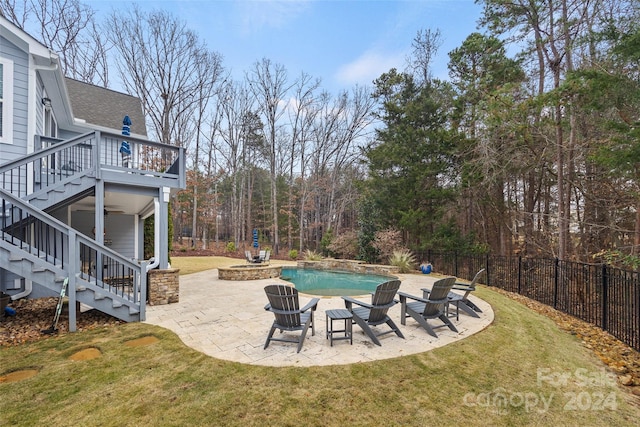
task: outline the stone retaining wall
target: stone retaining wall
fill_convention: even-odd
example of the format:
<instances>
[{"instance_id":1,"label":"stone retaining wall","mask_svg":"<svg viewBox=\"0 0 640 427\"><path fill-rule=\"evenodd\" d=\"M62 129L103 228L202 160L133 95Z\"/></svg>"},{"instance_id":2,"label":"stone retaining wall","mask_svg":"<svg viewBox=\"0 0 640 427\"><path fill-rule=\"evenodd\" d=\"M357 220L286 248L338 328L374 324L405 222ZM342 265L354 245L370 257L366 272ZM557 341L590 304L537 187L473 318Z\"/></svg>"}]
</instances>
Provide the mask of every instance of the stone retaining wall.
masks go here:
<instances>
[{"instance_id":1,"label":"stone retaining wall","mask_svg":"<svg viewBox=\"0 0 640 427\"><path fill-rule=\"evenodd\" d=\"M373 274L393 276L399 273L399 267L388 265L366 264L362 261L335 259L325 259L317 261L309 261L305 260L297 262L297 267L307 269L330 270L344 271L363 274Z\"/></svg>"},{"instance_id":2,"label":"stone retaining wall","mask_svg":"<svg viewBox=\"0 0 640 427\"><path fill-rule=\"evenodd\" d=\"M149 271L147 276L148 282L148 295L149 305L164 305L179 302L179 269L171 269L161 270L155 269Z\"/></svg>"}]
</instances>

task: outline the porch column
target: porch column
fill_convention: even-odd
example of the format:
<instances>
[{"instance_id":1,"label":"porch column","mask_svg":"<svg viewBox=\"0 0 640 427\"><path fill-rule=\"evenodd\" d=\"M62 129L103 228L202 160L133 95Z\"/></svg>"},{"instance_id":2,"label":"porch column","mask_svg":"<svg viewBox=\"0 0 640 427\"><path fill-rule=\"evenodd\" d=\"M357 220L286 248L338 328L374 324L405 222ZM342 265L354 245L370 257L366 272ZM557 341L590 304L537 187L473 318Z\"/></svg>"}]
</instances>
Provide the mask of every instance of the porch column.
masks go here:
<instances>
[{"instance_id":1,"label":"porch column","mask_svg":"<svg viewBox=\"0 0 640 427\"><path fill-rule=\"evenodd\" d=\"M100 244L104 244L104 225L104 180L98 179L95 186L95 217L94 221L95 227L94 240Z\"/></svg>"},{"instance_id":2,"label":"porch column","mask_svg":"<svg viewBox=\"0 0 640 427\"><path fill-rule=\"evenodd\" d=\"M159 269L168 269L168 258L169 228L168 205L170 198L170 190L167 186L160 189L159 200L160 200L159 207L159 218L155 218L159 225L159 236L155 236L159 239Z\"/></svg>"}]
</instances>

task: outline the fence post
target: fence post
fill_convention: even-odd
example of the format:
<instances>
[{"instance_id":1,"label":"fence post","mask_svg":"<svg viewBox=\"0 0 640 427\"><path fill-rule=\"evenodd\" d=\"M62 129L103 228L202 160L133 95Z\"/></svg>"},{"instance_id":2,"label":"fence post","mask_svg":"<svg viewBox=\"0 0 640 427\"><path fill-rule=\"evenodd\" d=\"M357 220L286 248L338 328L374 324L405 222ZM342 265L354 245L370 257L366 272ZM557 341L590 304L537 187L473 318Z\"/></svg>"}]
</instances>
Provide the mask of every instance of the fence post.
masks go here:
<instances>
[{"instance_id":1,"label":"fence post","mask_svg":"<svg viewBox=\"0 0 640 427\"><path fill-rule=\"evenodd\" d=\"M554 263L554 286L553 305L554 309L557 308L558 293L559 281L559 260L556 256Z\"/></svg>"},{"instance_id":2,"label":"fence post","mask_svg":"<svg viewBox=\"0 0 640 427\"><path fill-rule=\"evenodd\" d=\"M454 276L457 277L458 277L458 260L457 251L454 251Z\"/></svg>"},{"instance_id":3,"label":"fence post","mask_svg":"<svg viewBox=\"0 0 640 427\"><path fill-rule=\"evenodd\" d=\"M603 264L602 267L602 324L601 326L603 330L608 331L608 281L609 283L608 276L608 272L606 264Z\"/></svg>"},{"instance_id":4,"label":"fence post","mask_svg":"<svg viewBox=\"0 0 640 427\"><path fill-rule=\"evenodd\" d=\"M489 256L488 252L485 256L485 272L486 284L487 286L491 286L490 281L490 275L489 260Z\"/></svg>"},{"instance_id":5,"label":"fence post","mask_svg":"<svg viewBox=\"0 0 640 427\"><path fill-rule=\"evenodd\" d=\"M518 260L517 277L517 284L518 294L522 295L521 289L522 277L522 256L519 255L517 259Z\"/></svg>"}]
</instances>

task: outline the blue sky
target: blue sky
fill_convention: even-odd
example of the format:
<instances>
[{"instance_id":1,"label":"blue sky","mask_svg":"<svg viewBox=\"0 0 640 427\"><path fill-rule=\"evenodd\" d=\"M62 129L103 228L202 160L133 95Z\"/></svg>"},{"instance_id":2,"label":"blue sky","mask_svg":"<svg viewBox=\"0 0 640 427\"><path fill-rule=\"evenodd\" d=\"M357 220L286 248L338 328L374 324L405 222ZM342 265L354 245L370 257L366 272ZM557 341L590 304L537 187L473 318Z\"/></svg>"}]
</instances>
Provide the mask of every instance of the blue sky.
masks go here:
<instances>
[{"instance_id":1,"label":"blue sky","mask_svg":"<svg viewBox=\"0 0 640 427\"><path fill-rule=\"evenodd\" d=\"M292 78L303 72L322 80L321 87L333 93L359 85L366 85L391 68L404 69L413 39L420 29L441 30L443 42L433 66L433 74L439 78L447 78L448 52L459 46L468 35L477 30L477 22L482 8L471 0L298 0L280 1L210 0L138 1L139 6L144 10L164 9L175 14L213 50L223 55L223 65L232 71L233 78L240 79L256 61L266 58L285 67ZM133 1L113 1L94 0L87 2L100 13L109 13L113 10L126 10Z\"/></svg>"}]
</instances>

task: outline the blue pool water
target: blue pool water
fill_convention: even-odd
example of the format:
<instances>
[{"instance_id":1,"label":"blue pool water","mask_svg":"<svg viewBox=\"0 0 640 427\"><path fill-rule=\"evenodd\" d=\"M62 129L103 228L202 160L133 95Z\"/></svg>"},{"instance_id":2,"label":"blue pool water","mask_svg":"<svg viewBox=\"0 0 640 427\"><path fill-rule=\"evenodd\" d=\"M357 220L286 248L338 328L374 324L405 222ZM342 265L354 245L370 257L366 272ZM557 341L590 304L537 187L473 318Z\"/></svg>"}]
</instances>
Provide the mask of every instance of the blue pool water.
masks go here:
<instances>
[{"instance_id":1,"label":"blue pool water","mask_svg":"<svg viewBox=\"0 0 640 427\"><path fill-rule=\"evenodd\" d=\"M330 296L350 296L361 295L375 291L375 288L381 283L392 280L390 277L378 275L363 274L309 269L287 268L282 268L281 277L282 279L293 283L298 291L313 295Z\"/></svg>"}]
</instances>

